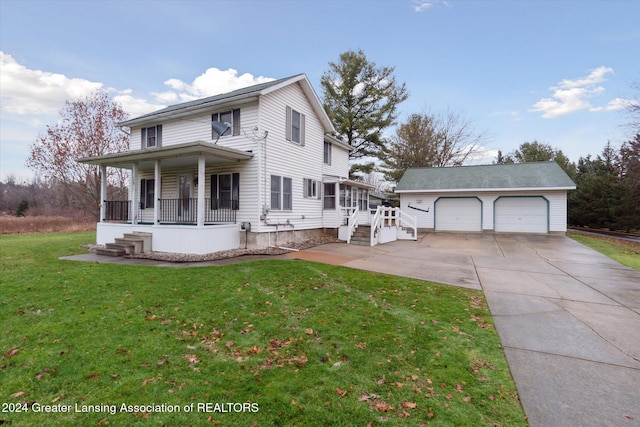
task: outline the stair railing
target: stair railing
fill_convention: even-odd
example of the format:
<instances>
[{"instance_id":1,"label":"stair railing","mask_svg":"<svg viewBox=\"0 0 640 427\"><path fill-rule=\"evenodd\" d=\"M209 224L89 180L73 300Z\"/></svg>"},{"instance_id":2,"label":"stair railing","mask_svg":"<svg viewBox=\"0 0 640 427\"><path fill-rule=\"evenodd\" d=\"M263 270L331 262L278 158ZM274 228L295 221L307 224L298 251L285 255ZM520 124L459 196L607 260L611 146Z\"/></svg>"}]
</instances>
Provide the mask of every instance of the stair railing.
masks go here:
<instances>
[{"instance_id":1,"label":"stair railing","mask_svg":"<svg viewBox=\"0 0 640 427\"><path fill-rule=\"evenodd\" d=\"M400 224L398 225L402 228L408 228L413 230L413 240L417 240L417 217L409 215L397 208L399 220Z\"/></svg>"},{"instance_id":2,"label":"stair railing","mask_svg":"<svg viewBox=\"0 0 640 427\"><path fill-rule=\"evenodd\" d=\"M348 224L347 222L348 227L347 232L347 244L349 244L352 236L358 226L358 207L357 206L353 207L353 211L348 218Z\"/></svg>"},{"instance_id":3,"label":"stair railing","mask_svg":"<svg viewBox=\"0 0 640 427\"><path fill-rule=\"evenodd\" d=\"M378 243L377 239L378 232L382 225L382 210L383 206L378 205L375 213L370 221L371 225L370 245L374 245Z\"/></svg>"}]
</instances>

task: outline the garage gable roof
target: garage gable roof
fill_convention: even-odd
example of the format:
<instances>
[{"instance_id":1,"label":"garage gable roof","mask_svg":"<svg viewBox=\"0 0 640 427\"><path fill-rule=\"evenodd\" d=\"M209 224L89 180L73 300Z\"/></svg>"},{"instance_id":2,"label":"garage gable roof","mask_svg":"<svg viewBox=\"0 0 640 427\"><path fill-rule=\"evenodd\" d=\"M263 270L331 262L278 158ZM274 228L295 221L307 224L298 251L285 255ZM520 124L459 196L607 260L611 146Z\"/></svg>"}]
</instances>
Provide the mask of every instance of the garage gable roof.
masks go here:
<instances>
[{"instance_id":1,"label":"garage gable roof","mask_svg":"<svg viewBox=\"0 0 640 427\"><path fill-rule=\"evenodd\" d=\"M482 191L501 190L541 189L568 190L575 189L576 185L555 161L512 164L486 165L435 168L411 168L407 170L399 182L395 191L399 193L406 192L414 192L469 191L478 190Z\"/></svg>"}]
</instances>

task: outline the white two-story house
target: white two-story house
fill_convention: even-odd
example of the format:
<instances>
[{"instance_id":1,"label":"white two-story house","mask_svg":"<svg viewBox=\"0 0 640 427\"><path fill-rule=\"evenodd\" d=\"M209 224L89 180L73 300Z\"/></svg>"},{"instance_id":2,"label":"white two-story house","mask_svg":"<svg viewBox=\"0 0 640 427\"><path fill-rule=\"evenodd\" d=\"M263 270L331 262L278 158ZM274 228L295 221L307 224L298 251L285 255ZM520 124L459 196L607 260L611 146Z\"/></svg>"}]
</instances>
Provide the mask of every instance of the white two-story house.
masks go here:
<instances>
[{"instance_id":1,"label":"white two-story house","mask_svg":"<svg viewBox=\"0 0 640 427\"><path fill-rule=\"evenodd\" d=\"M102 180L102 203L97 232L97 244L108 244L130 232L144 233L150 237L152 251L202 254L243 247L262 247L307 239L321 233L339 234L337 230L351 219L368 224L370 217L368 206L368 185L348 180L350 146L333 136L335 129L306 76L302 74L168 107L121 123L130 133L129 151L78 159L82 163L98 165L105 177L107 167L130 169L129 200L107 200L106 180Z\"/></svg>"}]
</instances>

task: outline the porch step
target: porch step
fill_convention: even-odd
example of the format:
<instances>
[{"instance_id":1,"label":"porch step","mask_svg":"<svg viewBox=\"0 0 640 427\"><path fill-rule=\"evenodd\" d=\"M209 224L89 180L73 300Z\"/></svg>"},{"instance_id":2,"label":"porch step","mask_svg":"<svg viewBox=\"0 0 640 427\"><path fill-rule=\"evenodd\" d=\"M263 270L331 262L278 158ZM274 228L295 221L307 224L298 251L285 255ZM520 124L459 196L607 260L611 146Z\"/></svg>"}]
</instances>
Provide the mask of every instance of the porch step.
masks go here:
<instances>
[{"instance_id":1,"label":"porch step","mask_svg":"<svg viewBox=\"0 0 640 427\"><path fill-rule=\"evenodd\" d=\"M354 245L365 246L371 246L371 226L359 226L354 232L351 237L350 244Z\"/></svg>"},{"instance_id":2,"label":"porch step","mask_svg":"<svg viewBox=\"0 0 640 427\"><path fill-rule=\"evenodd\" d=\"M152 251L152 233L146 232L140 232L136 231L131 233L125 233L123 237L127 240L134 241L142 241L141 251L142 253Z\"/></svg>"},{"instance_id":3,"label":"porch step","mask_svg":"<svg viewBox=\"0 0 640 427\"><path fill-rule=\"evenodd\" d=\"M126 254L125 253L124 249L120 248L110 248L107 247L103 248L98 248L95 250L96 254L100 255L116 257L124 256Z\"/></svg>"}]
</instances>

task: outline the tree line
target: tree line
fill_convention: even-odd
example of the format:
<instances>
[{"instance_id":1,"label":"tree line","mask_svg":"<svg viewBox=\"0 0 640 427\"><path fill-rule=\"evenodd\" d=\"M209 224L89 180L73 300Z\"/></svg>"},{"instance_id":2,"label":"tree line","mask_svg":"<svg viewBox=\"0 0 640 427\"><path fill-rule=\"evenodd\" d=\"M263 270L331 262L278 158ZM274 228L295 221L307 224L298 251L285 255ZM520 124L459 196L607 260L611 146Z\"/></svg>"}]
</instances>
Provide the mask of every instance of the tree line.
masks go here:
<instances>
[{"instance_id":1,"label":"tree line","mask_svg":"<svg viewBox=\"0 0 640 427\"><path fill-rule=\"evenodd\" d=\"M398 106L410 96L406 84L397 81L394 67L379 67L360 50L341 53L337 62L330 62L321 79L322 100L325 111L336 127L336 136L351 145L351 178L368 182L377 181L373 174L381 174L390 185L396 184L409 167L433 167L460 166L474 156L487 140L486 134L474 127L472 120L453 110L435 113L430 111L410 114L405 121L398 123ZM127 150L129 143L128 136L116 128L116 124L128 118L121 106L110 98L106 92L97 92L83 99L67 101L56 124L48 126L45 133L38 136L31 148L27 165L37 173L38 178L28 183L18 183L10 177L0 185L0 211L20 214L33 213L37 207L44 209L71 209L97 217L100 204L100 175L96 166L76 163L73 159ZM577 163L571 162L562 151L536 141L522 143L518 149L508 154L499 153L494 163L513 163L533 161L556 161L577 184L577 190L569 193L569 224L624 230L640 229L640 214L637 205L640 200L640 102L634 102L628 107L635 136L616 149L608 142L600 155L580 157ZM108 189L112 198L126 197L127 175L120 170L109 168ZM385 136L385 130L395 127L393 136Z\"/></svg>"}]
</instances>

